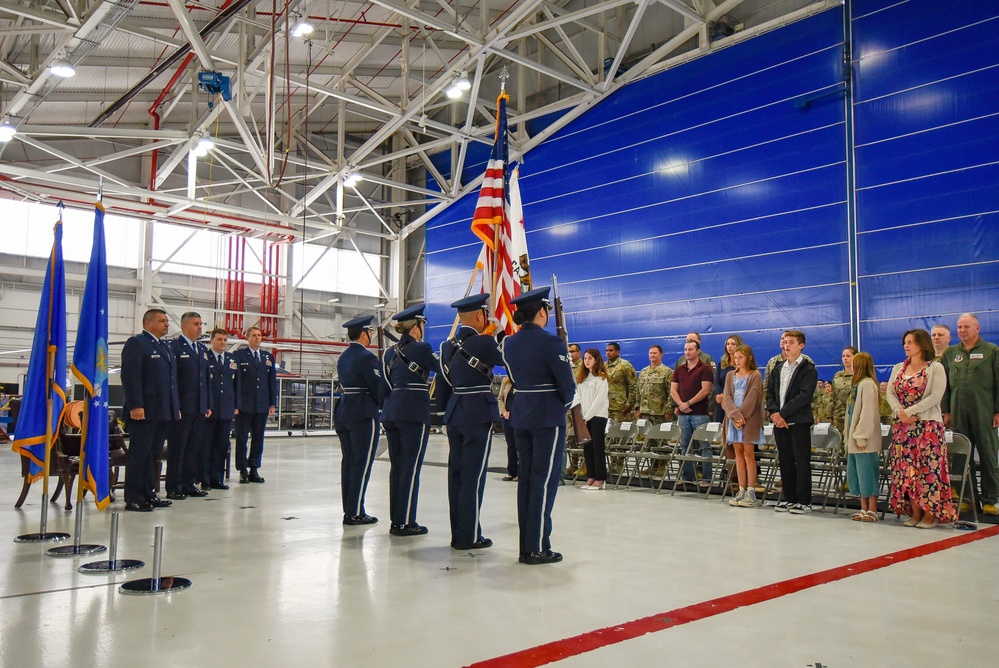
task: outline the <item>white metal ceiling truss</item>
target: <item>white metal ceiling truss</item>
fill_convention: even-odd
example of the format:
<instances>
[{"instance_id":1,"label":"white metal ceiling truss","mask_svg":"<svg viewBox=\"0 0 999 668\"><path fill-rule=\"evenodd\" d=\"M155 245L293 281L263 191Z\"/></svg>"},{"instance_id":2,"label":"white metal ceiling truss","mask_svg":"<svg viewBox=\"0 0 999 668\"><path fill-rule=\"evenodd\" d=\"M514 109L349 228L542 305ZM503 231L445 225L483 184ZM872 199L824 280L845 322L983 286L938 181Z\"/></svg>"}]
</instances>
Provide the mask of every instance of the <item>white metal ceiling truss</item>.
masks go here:
<instances>
[{"instance_id":1,"label":"white metal ceiling truss","mask_svg":"<svg viewBox=\"0 0 999 668\"><path fill-rule=\"evenodd\" d=\"M839 0L313 0L218 0L218 5L167 0L167 6L135 0L0 0L0 108L17 130L15 140L0 147L0 189L12 196L89 206L102 180L105 204L136 216L327 244L339 240L356 248L354 235L403 239L458 198L477 188L481 178L466 179L461 166L470 142L491 143L500 70L509 68L509 123L515 134L510 156L520 156L625 84L746 37L839 4ZM197 72L215 70L231 78L231 102L198 90ZM215 154L191 161L188 155L202 131L215 137ZM443 93L464 72L473 84L463 99L451 103ZM560 111L560 119L532 137L525 131L527 121ZM48 66L61 57L77 67L75 78L58 79ZM304 16L316 28L307 42L289 35L290 27ZM450 150L451 168L440 169L431 159ZM344 180L355 171L365 178L359 186L345 187ZM189 51L193 62L169 84Z\"/></svg>"}]
</instances>

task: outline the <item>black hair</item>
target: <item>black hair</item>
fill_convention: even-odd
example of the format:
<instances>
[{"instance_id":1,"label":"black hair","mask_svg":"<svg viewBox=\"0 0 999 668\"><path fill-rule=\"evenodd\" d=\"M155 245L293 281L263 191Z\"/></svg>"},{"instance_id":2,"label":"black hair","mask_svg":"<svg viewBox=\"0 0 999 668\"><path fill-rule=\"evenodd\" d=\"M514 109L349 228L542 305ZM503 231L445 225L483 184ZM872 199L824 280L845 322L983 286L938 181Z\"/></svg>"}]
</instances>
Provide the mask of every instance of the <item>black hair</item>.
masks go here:
<instances>
[{"instance_id":1,"label":"black hair","mask_svg":"<svg viewBox=\"0 0 999 668\"><path fill-rule=\"evenodd\" d=\"M546 306L543 301L534 301L518 305L516 311L513 315L514 323L518 325L523 325L524 323L533 321L537 314Z\"/></svg>"}]
</instances>

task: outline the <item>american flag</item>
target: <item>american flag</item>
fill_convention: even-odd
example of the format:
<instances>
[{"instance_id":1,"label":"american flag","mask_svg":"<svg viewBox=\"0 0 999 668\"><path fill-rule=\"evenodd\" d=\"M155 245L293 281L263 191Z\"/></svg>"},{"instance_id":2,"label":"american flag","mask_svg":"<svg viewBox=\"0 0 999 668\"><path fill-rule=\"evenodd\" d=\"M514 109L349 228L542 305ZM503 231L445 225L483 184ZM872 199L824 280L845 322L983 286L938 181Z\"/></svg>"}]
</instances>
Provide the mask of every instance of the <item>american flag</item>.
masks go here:
<instances>
[{"instance_id":1,"label":"american flag","mask_svg":"<svg viewBox=\"0 0 999 668\"><path fill-rule=\"evenodd\" d=\"M471 227L473 233L484 242L480 262L483 266L483 288L492 295L491 310L500 327L509 335L516 331L510 301L531 286L528 255L518 180L518 170L507 180L508 150L506 102L510 97L503 92L498 99L496 138L483 180Z\"/></svg>"}]
</instances>

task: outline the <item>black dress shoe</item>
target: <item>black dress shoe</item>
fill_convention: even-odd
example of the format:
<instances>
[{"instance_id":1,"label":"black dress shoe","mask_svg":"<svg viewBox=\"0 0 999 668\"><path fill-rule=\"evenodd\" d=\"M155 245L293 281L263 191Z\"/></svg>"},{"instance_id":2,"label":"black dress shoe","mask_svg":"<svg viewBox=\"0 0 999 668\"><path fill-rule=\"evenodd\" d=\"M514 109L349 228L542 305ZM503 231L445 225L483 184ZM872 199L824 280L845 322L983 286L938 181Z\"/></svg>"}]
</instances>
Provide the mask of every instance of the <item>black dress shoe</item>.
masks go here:
<instances>
[{"instance_id":1,"label":"black dress shoe","mask_svg":"<svg viewBox=\"0 0 999 668\"><path fill-rule=\"evenodd\" d=\"M212 483L211 485L211 489L220 490L229 490L230 488L229 486L223 483Z\"/></svg>"},{"instance_id":2,"label":"black dress shoe","mask_svg":"<svg viewBox=\"0 0 999 668\"><path fill-rule=\"evenodd\" d=\"M265 479L259 475L256 471L251 471L248 477L249 482L254 483L264 483Z\"/></svg>"},{"instance_id":3,"label":"black dress shoe","mask_svg":"<svg viewBox=\"0 0 999 668\"><path fill-rule=\"evenodd\" d=\"M239 479L239 483L243 484L248 483L250 482L248 474L244 472L240 472Z\"/></svg>"},{"instance_id":4,"label":"black dress shoe","mask_svg":"<svg viewBox=\"0 0 999 668\"><path fill-rule=\"evenodd\" d=\"M173 500L183 500L187 498L187 494L179 492L167 492L167 498Z\"/></svg>"},{"instance_id":5,"label":"black dress shoe","mask_svg":"<svg viewBox=\"0 0 999 668\"><path fill-rule=\"evenodd\" d=\"M343 519L343 524L351 526L372 524L377 523L378 519L375 517L364 514L360 515L345 515Z\"/></svg>"},{"instance_id":6,"label":"black dress shoe","mask_svg":"<svg viewBox=\"0 0 999 668\"><path fill-rule=\"evenodd\" d=\"M191 497L203 497L208 496L209 493L195 488L191 488L182 492Z\"/></svg>"},{"instance_id":7,"label":"black dress shoe","mask_svg":"<svg viewBox=\"0 0 999 668\"><path fill-rule=\"evenodd\" d=\"M149 499L148 503L154 508L163 508L172 506L172 502L170 501L158 498Z\"/></svg>"},{"instance_id":8,"label":"black dress shoe","mask_svg":"<svg viewBox=\"0 0 999 668\"><path fill-rule=\"evenodd\" d=\"M549 549L542 552L533 552L529 553L524 556L524 563L531 565L535 565L555 563L561 562L563 559L562 555Z\"/></svg>"},{"instance_id":9,"label":"black dress shoe","mask_svg":"<svg viewBox=\"0 0 999 668\"><path fill-rule=\"evenodd\" d=\"M456 550L464 551L468 550L485 549L490 547L493 545L493 541L488 538L480 538L480 539L470 544L460 544L452 543L451 547Z\"/></svg>"},{"instance_id":10,"label":"black dress shoe","mask_svg":"<svg viewBox=\"0 0 999 668\"><path fill-rule=\"evenodd\" d=\"M428 531L427 527L419 525L414 523L405 525L393 524L390 529L390 534L396 536L411 536L426 535Z\"/></svg>"},{"instance_id":11,"label":"black dress shoe","mask_svg":"<svg viewBox=\"0 0 999 668\"><path fill-rule=\"evenodd\" d=\"M153 507L150 503L144 502L133 502L125 504L125 511L142 512L152 512Z\"/></svg>"},{"instance_id":12,"label":"black dress shoe","mask_svg":"<svg viewBox=\"0 0 999 668\"><path fill-rule=\"evenodd\" d=\"M525 563L526 561L526 553L520 553L519 556L519 560L518 558L519 563Z\"/></svg>"}]
</instances>

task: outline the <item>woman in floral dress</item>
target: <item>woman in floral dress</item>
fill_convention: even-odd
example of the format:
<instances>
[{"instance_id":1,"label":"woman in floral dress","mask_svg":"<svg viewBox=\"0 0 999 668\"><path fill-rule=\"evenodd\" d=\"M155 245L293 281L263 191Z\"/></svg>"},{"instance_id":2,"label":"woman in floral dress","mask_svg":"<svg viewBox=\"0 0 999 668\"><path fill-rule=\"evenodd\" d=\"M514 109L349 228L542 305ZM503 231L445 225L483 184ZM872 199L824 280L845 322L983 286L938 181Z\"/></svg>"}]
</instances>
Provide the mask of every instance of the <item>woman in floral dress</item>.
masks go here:
<instances>
[{"instance_id":1,"label":"woman in floral dress","mask_svg":"<svg viewBox=\"0 0 999 668\"><path fill-rule=\"evenodd\" d=\"M952 499L940 402L946 386L946 374L941 364L935 361L930 335L925 330L913 329L903 335L903 346L907 359L894 367L889 382L887 398L893 412L891 467L892 472L889 505L897 513L909 516L906 526L928 529L942 521L949 522L957 519L956 509Z\"/></svg>"}]
</instances>

